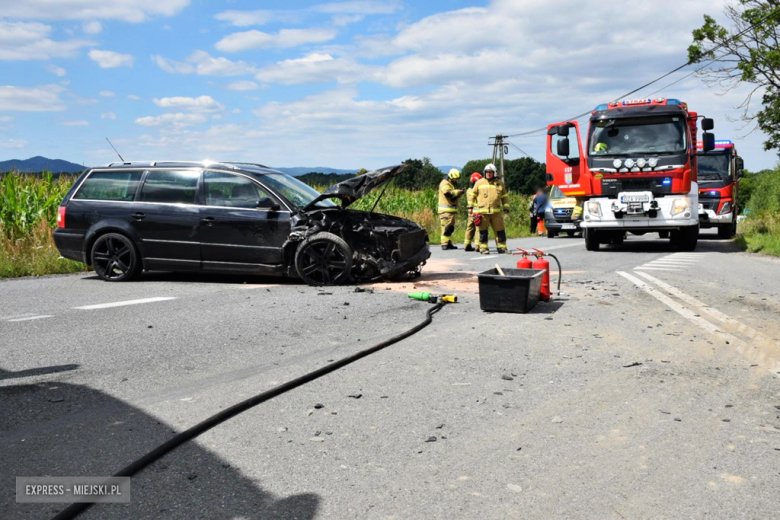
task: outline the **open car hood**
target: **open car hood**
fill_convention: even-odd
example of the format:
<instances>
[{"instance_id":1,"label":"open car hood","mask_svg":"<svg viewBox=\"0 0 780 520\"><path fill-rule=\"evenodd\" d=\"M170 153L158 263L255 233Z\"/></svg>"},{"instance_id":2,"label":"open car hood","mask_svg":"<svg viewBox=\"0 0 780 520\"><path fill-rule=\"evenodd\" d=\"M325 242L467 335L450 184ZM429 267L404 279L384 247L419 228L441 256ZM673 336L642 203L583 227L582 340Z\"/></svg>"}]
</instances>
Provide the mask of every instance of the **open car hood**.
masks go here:
<instances>
[{"instance_id":1,"label":"open car hood","mask_svg":"<svg viewBox=\"0 0 780 520\"><path fill-rule=\"evenodd\" d=\"M350 205L367 194L374 189L386 183L398 175L406 168L405 164L386 167L351 178L336 184L332 186L305 207L304 211L312 208L318 202L326 199L337 198L342 201L342 207L346 207Z\"/></svg>"}]
</instances>

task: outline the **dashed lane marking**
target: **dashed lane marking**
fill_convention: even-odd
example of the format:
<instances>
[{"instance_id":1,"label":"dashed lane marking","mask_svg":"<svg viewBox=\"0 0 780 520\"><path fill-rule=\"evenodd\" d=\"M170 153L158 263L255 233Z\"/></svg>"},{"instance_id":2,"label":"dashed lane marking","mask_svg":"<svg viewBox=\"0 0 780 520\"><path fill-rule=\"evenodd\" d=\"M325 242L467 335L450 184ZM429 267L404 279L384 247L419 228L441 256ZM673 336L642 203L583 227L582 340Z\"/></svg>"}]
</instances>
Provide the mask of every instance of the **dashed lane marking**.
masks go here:
<instances>
[{"instance_id":1,"label":"dashed lane marking","mask_svg":"<svg viewBox=\"0 0 780 520\"><path fill-rule=\"evenodd\" d=\"M31 316L22 318L9 319L5 321L12 322L17 322L33 320L48 318L50 318L54 316L52 315L39 315L35 316Z\"/></svg>"},{"instance_id":2,"label":"dashed lane marking","mask_svg":"<svg viewBox=\"0 0 780 520\"><path fill-rule=\"evenodd\" d=\"M671 271L675 271L679 272L684 271L683 269L667 268L661 267L643 266L642 266L632 269L636 271L641 270L650 270Z\"/></svg>"},{"instance_id":3,"label":"dashed lane marking","mask_svg":"<svg viewBox=\"0 0 780 520\"><path fill-rule=\"evenodd\" d=\"M638 267L634 268L634 270L642 270L646 269L653 270L682 271L686 268L690 267L702 257L706 253L695 254L675 253L646 263Z\"/></svg>"},{"instance_id":4,"label":"dashed lane marking","mask_svg":"<svg viewBox=\"0 0 780 520\"><path fill-rule=\"evenodd\" d=\"M75 307L75 309L84 310L91 310L109 308L141 304L172 300L176 299L176 297L152 297L154 298L149 298L116 302L100 304Z\"/></svg>"}]
</instances>

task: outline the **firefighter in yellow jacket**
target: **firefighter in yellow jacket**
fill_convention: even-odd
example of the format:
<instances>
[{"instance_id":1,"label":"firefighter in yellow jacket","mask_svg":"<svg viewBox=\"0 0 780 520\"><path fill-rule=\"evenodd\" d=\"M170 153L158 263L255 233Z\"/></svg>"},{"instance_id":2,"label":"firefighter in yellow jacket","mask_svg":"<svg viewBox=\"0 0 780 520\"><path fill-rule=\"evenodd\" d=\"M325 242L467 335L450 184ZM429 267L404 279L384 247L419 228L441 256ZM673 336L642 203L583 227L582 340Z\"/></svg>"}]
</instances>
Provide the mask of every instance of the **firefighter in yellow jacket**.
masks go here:
<instances>
[{"instance_id":1,"label":"firefighter in yellow jacket","mask_svg":"<svg viewBox=\"0 0 780 520\"><path fill-rule=\"evenodd\" d=\"M441 226L441 245L443 250L458 249L452 244L451 237L455 228L455 220L457 212L457 206L459 198L464 194L464 190L457 188L460 173L457 169L453 168L448 173L446 178L440 182L438 193L439 197L438 206L438 210Z\"/></svg>"},{"instance_id":2,"label":"firefighter in yellow jacket","mask_svg":"<svg viewBox=\"0 0 780 520\"><path fill-rule=\"evenodd\" d=\"M476 227L473 218L473 212L472 195L474 186L476 182L483 178L479 172L474 172L470 178L470 186L466 191L468 216L466 232L465 233L465 244L464 251L471 252L475 250L472 244L476 234Z\"/></svg>"},{"instance_id":3,"label":"firefighter in yellow jacket","mask_svg":"<svg viewBox=\"0 0 780 520\"><path fill-rule=\"evenodd\" d=\"M494 164L487 164L483 170L484 178L478 181L474 186L471 197L475 222L479 230L478 248L481 254L489 254L488 245L489 227L493 228L499 255L507 252L505 227L502 213L509 213L509 207L508 194L504 183L496 177L496 170Z\"/></svg>"}]
</instances>

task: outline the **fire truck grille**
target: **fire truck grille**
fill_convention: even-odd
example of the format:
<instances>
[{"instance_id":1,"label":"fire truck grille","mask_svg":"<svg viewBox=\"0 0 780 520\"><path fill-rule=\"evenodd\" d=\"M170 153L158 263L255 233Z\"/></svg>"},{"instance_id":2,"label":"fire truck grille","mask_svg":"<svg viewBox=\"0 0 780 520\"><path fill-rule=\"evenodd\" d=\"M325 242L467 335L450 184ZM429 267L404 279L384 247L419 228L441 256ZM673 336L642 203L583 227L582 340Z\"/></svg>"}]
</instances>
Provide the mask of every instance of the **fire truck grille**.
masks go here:
<instances>
[{"instance_id":1,"label":"fire truck grille","mask_svg":"<svg viewBox=\"0 0 780 520\"><path fill-rule=\"evenodd\" d=\"M602 181L602 193L607 196L617 196L620 192L637 191L648 191L652 192L654 196L671 193L671 184L663 184L663 178L604 178Z\"/></svg>"},{"instance_id":2,"label":"fire truck grille","mask_svg":"<svg viewBox=\"0 0 780 520\"><path fill-rule=\"evenodd\" d=\"M699 198L699 202L704 210L709 210L716 211L719 205L720 199L713 199Z\"/></svg>"}]
</instances>

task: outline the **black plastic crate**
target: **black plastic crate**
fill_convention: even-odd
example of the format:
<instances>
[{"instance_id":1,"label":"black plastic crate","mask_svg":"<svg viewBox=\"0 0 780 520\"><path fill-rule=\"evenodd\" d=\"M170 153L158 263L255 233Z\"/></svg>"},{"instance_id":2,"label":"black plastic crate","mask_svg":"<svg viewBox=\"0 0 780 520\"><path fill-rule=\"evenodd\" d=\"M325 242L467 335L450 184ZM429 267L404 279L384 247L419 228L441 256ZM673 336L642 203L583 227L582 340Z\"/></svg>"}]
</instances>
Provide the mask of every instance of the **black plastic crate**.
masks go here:
<instances>
[{"instance_id":1,"label":"black plastic crate","mask_svg":"<svg viewBox=\"0 0 780 520\"><path fill-rule=\"evenodd\" d=\"M477 274L478 278L480 305L482 311L494 312L527 313L539 302L543 274L545 270L535 269L502 268L505 276L499 275L496 268Z\"/></svg>"}]
</instances>

